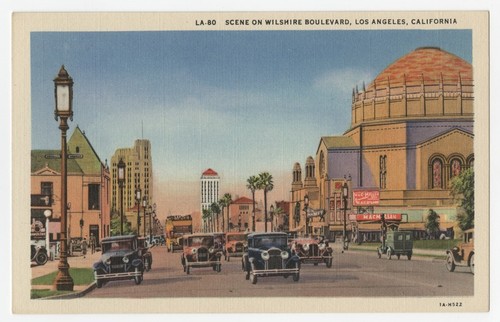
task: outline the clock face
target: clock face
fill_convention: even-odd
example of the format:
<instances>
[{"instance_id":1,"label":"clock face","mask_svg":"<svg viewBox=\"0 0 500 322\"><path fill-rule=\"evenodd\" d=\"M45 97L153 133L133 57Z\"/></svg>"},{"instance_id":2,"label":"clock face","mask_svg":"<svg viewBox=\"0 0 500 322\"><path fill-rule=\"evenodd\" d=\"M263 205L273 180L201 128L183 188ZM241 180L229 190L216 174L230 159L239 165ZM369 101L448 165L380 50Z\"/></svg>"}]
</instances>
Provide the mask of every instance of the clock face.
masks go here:
<instances>
[{"instance_id":1,"label":"clock face","mask_svg":"<svg viewBox=\"0 0 500 322\"><path fill-rule=\"evenodd\" d=\"M57 88L57 107L58 111L69 111L70 101L69 90L69 86L64 86L59 85Z\"/></svg>"}]
</instances>

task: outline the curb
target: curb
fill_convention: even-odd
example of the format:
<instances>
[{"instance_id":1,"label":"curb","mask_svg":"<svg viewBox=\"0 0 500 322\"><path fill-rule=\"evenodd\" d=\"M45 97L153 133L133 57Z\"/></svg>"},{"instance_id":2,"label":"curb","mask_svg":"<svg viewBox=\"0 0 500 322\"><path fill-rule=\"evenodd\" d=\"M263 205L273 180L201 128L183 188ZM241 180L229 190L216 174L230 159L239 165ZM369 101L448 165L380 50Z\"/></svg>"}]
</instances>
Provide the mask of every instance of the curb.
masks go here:
<instances>
[{"instance_id":1,"label":"curb","mask_svg":"<svg viewBox=\"0 0 500 322\"><path fill-rule=\"evenodd\" d=\"M48 297L40 298L40 300L46 300L65 299L72 299L79 298L84 296L96 288L96 283L94 282L90 284L83 290L78 292L68 293L69 294L56 295Z\"/></svg>"}]
</instances>

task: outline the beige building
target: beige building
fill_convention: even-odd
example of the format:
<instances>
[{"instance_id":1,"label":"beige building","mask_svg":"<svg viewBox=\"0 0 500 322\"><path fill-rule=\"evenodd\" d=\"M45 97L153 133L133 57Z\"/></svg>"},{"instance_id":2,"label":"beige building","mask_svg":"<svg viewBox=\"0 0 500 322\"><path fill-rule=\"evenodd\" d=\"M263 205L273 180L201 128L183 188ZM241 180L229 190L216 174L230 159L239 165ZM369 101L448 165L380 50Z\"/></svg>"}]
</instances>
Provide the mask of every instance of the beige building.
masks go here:
<instances>
[{"instance_id":1,"label":"beige building","mask_svg":"<svg viewBox=\"0 0 500 322\"><path fill-rule=\"evenodd\" d=\"M456 227L456 207L450 195L449 185L452 178L474 164L474 106L474 98L472 65L460 58L439 48L423 47L411 52L392 63L377 76L366 88L353 90L350 128L341 136L327 136L320 139L315 158L309 157L306 162L306 179L302 182L301 166L297 162L293 169L294 177L291 190L292 203L291 207L290 226L300 231L305 223L304 196L309 195L310 207L325 210L325 219L311 218L310 223L315 232L336 235L345 228L341 190L344 180L348 184L349 192L346 214L346 225L353 238L364 235L370 240L376 240L381 225L376 221L363 220L361 214L395 214L400 228L414 230L416 238L425 237L425 222L430 208L440 215L440 229L449 235ZM360 201L359 196L370 195L375 199Z\"/></svg>"},{"instance_id":2,"label":"beige building","mask_svg":"<svg viewBox=\"0 0 500 322\"><path fill-rule=\"evenodd\" d=\"M133 210L130 210L136 206L135 193L136 189L141 188L141 200L145 197L148 205L152 205L154 200L153 195L153 168L150 141L145 139L139 139L134 142L133 148L120 148L116 150L111 160L111 175L112 183L111 206L113 210L119 212L121 208L120 201L120 189L118 183L118 163L121 159L125 164L125 183L123 189L123 201L124 213L130 213L130 216L133 216ZM136 227L137 216L135 216L135 220L129 221Z\"/></svg>"}]
</instances>

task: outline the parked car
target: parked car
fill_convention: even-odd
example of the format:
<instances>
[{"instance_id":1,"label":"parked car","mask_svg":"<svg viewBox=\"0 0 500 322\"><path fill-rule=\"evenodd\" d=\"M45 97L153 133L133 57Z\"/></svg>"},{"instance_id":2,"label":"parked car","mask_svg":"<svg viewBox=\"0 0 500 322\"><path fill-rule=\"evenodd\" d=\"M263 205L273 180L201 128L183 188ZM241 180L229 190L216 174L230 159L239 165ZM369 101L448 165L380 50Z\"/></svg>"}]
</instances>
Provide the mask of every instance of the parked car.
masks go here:
<instances>
[{"instance_id":1,"label":"parked car","mask_svg":"<svg viewBox=\"0 0 500 322\"><path fill-rule=\"evenodd\" d=\"M282 276L286 278L293 275L293 281L298 282L300 275L300 258L296 255L292 254L291 250L288 244L287 233L271 232L273 233L253 233L247 236L248 244L248 249L242 258L242 268L246 273L245 278L256 285L258 277L277 276Z\"/></svg>"},{"instance_id":2,"label":"parked car","mask_svg":"<svg viewBox=\"0 0 500 322\"><path fill-rule=\"evenodd\" d=\"M394 254L399 260L401 255L407 256L408 260L411 260L413 247L413 240L411 231L389 231L386 238L385 242L377 249L378 256L380 259L382 255L385 254L389 260L390 260Z\"/></svg>"},{"instance_id":3,"label":"parked car","mask_svg":"<svg viewBox=\"0 0 500 322\"><path fill-rule=\"evenodd\" d=\"M472 274L474 274L474 252L475 254L474 245L474 228L464 231L463 242L453 248L446 251L447 257L446 262L446 266L449 272L453 272L457 266L462 266L469 267Z\"/></svg>"},{"instance_id":4,"label":"parked car","mask_svg":"<svg viewBox=\"0 0 500 322\"><path fill-rule=\"evenodd\" d=\"M248 244L247 243L247 233L243 232L228 232L225 236L225 240L224 255L226 260L230 262L230 257L241 257L246 252Z\"/></svg>"},{"instance_id":5,"label":"parked car","mask_svg":"<svg viewBox=\"0 0 500 322\"><path fill-rule=\"evenodd\" d=\"M194 234L184 235L182 239L183 241L183 253L181 257L181 263L186 273L190 275L191 268L198 267L212 267L214 271L220 272L222 265L221 263L222 251L217 249L214 235L209 233L203 234L202 232L198 234Z\"/></svg>"},{"instance_id":6,"label":"parked car","mask_svg":"<svg viewBox=\"0 0 500 322\"><path fill-rule=\"evenodd\" d=\"M216 250L222 252L223 254L225 247L225 241L226 243L225 237L225 233L219 232L215 232L211 234L214 236L214 246Z\"/></svg>"},{"instance_id":7,"label":"parked car","mask_svg":"<svg viewBox=\"0 0 500 322\"><path fill-rule=\"evenodd\" d=\"M333 258L333 249L329 245L328 241L320 237L302 237L293 239L290 244L292 251L292 253L297 255L300 259L302 264L307 263L314 263L314 265L318 265L320 263L325 263L328 268L332 268Z\"/></svg>"},{"instance_id":8,"label":"parked car","mask_svg":"<svg viewBox=\"0 0 500 322\"><path fill-rule=\"evenodd\" d=\"M34 241L32 241L31 246L31 262L36 262L37 265L45 265L48 260L48 255L46 247L43 245L38 244Z\"/></svg>"},{"instance_id":9,"label":"parked car","mask_svg":"<svg viewBox=\"0 0 500 322\"><path fill-rule=\"evenodd\" d=\"M149 249L149 246L147 238L143 237L138 237L138 247L140 254L141 257L144 264L144 269L145 271L149 271L152 267L153 259L152 254Z\"/></svg>"},{"instance_id":10,"label":"parked car","mask_svg":"<svg viewBox=\"0 0 500 322\"><path fill-rule=\"evenodd\" d=\"M142 257L142 248L139 247L138 238L134 235L128 235L124 236L117 236L104 238L101 242L102 250L102 254L100 260L93 265L95 281L98 289L106 282L114 280L133 279L137 285L141 283L143 279L144 265Z\"/></svg>"}]
</instances>

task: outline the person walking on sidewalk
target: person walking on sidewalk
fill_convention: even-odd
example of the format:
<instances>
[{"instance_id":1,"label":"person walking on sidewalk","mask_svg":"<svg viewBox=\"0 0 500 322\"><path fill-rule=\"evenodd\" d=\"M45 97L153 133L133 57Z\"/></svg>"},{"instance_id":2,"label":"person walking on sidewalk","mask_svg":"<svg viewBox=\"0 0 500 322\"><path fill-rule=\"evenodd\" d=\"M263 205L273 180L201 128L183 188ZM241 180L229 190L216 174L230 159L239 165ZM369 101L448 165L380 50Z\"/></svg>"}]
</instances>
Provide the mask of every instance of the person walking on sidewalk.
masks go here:
<instances>
[{"instance_id":1,"label":"person walking on sidewalk","mask_svg":"<svg viewBox=\"0 0 500 322\"><path fill-rule=\"evenodd\" d=\"M95 253L96 243L96 239L92 232L91 234L90 239L91 254L94 254Z\"/></svg>"},{"instance_id":2,"label":"person walking on sidewalk","mask_svg":"<svg viewBox=\"0 0 500 322\"><path fill-rule=\"evenodd\" d=\"M82 250L83 258L86 258L87 248L87 241L85 237L82 241L82 245L81 246Z\"/></svg>"}]
</instances>

